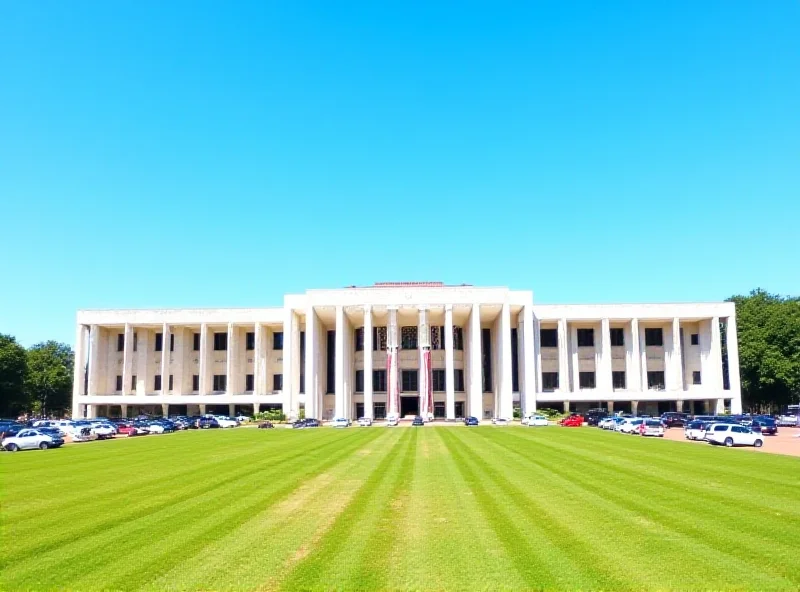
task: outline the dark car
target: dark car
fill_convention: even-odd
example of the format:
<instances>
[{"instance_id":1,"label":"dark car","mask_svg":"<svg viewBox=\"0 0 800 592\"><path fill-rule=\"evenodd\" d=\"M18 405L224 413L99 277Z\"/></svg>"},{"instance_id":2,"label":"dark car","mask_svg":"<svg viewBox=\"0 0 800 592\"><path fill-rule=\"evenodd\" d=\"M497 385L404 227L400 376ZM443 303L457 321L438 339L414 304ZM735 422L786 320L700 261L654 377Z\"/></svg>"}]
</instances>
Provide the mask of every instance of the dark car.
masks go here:
<instances>
[{"instance_id":1,"label":"dark car","mask_svg":"<svg viewBox=\"0 0 800 592\"><path fill-rule=\"evenodd\" d=\"M777 423L773 418L760 417L753 419L750 429L755 432L759 432L765 435L777 435L778 431Z\"/></svg>"},{"instance_id":2,"label":"dark car","mask_svg":"<svg viewBox=\"0 0 800 592\"><path fill-rule=\"evenodd\" d=\"M303 421L305 422L305 427L308 428L316 427L320 427L321 424L319 420L314 418L307 418Z\"/></svg>"},{"instance_id":3,"label":"dark car","mask_svg":"<svg viewBox=\"0 0 800 592\"><path fill-rule=\"evenodd\" d=\"M466 417L464 421L466 426L477 426L479 425L479 421L476 417L472 416L468 416L470 417Z\"/></svg>"},{"instance_id":4,"label":"dark car","mask_svg":"<svg viewBox=\"0 0 800 592\"><path fill-rule=\"evenodd\" d=\"M666 428L679 427L685 427L689 420L688 414L677 412L667 412L661 415L661 420Z\"/></svg>"},{"instance_id":5,"label":"dark car","mask_svg":"<svg viewBox=\"0 0 800 592\"><path fill-rule=\"evenodd\" d=\"M202 417L197 420L195 424L198 429L204 429L219 428L220 426L216 418L210 417Z\"/></svg>"},{"instance_id":6,"label":"dark car","mask_svg":"<svg viewBox=\"0 0 800 592\"><path fill-rule=\"evenodd\" d=\"M258 426L259 429L270 429L274 428L274 425L269 421L262 421Z\"/></svg>"},{"instance_id":7,"label":"dark car","mask_svg":"<svg viewBox=\"0 0 800 592\"><path fill-rule=\"evenodd\" d=\"M0 425L0 438L16 436L19 431L25 428L23 424L15 422L2 422Z\"/></svg>"},{"instance_id":8,"label":"dark car","mask_svg":"<svg viewBox=\"0 0 800 592\"><path fill-rule=\"evenodd\" d=\"M307 420L301 419L297 419L292 425L292 429L302 429L306 427L307 427Z\"/></svg>"},{"instance_id":9,"label":"dark car","mask_svg":"<svg viewBox=\"0 0 800 592\"><path fill-rule=\"evenodd\" d=\"M54 427L39 427L35 429L41 433L48 435L55 439L63 439L62 435L59 429Z\"/></svg>"},{"instance_id":10,"label":"dark car","mask_svg":"<svg viewBox=\"0 0 800 592\"><path fill-rule=\"evenodd\" d=\"M415 416L412 422L412 426L423 426L424 422L421 416Z\"/></svg>"},{"instance_id":11,"label":"dark car","mask_svg":"<svg viewBox=\"0 0 800 592\"><path fill-rule=\"evenodd\" d=\"M606 409L590 409L585 416L586 421L589 426L597 426L601 420L609 416L609 415Z\"/></svg>"}]
</instances>

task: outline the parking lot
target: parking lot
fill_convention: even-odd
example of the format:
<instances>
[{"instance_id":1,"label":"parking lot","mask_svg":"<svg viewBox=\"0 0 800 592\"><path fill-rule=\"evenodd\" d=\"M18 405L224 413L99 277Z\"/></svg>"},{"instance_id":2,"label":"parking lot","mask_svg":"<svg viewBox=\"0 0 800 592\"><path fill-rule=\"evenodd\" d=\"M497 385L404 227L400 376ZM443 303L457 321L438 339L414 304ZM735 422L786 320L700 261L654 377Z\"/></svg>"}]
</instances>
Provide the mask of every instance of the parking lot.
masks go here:
<instances>
[{"instance_id":1,"label":"parking lot","mask_svg":"<svg viewBox=\"0 0 800 592\"><path fill-rule=\"evenodd\" d=\"M780 428L776 436L764 436L764 445L760 448L747 447L746 449L766 453L782 454L796 456L800 456L800 436L800 428ZM666 430L664 438L670 440L681 441L700 446L709 446L708 442L700 441L692 441L685 438L683 428L676 427Z\"/></svg>"}]
</instances>

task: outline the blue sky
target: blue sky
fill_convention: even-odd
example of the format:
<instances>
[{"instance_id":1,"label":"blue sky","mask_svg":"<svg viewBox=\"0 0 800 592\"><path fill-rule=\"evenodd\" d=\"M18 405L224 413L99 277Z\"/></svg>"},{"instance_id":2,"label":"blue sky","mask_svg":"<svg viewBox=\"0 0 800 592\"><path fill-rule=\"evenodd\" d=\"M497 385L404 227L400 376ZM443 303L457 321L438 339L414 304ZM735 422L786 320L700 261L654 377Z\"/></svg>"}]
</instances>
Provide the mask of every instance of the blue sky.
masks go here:
<instances>
[{"instance_id":1,"label":"blue sky","mask_svg":"<svg viewBox=\"0 0 800 592\"><path fill-rule=\"evenodd\" d=\"M381 281L428 280L530 289L539 303L718 300L759 286L774 292L800 294L800 1L717 1L383 2L59 2L2 2L0 14L0 329L28 345L51 338L73 343L75 311L80 308L278 306L284 293Z\"/></svg>"}]
</instances>

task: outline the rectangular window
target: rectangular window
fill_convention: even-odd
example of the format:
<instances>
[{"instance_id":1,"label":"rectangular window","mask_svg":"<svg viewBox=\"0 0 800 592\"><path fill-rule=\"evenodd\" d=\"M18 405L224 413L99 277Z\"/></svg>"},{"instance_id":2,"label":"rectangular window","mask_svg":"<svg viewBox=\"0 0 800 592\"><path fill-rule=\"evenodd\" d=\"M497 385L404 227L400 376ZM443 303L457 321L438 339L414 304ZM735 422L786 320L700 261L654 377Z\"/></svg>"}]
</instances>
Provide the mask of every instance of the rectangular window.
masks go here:
<instances>
[{"instance_id":1,"label":"rectangular window","mask_svg":"<svg viewBox=\"0 0 800 592\"><path fill-rule=\"evenodd\" d=\"M591 371L584 371L579 373L579 385L581 389L595 389L595 372Z\"/></svg>"},{"instance_id":2,"label":"rectangular window","mask_svg":"<svg viewBox=\"0 0 800 592\"><path fill-rule=\"evenodd\" d=\"M402 380L401 378L403 392L418 392L418 370L402 370Z\"/></svg>"},{"instance_id":3,"label":"rectangular window","mask_svg":"<svg viewBox=\"0 0 800 592\"><path fill-rule=\"evenodd\" d=\"M124 349L125 335L122 333L117 335L117 351L120 352L124 351Z\"/></svg>"},{"instance_id":4,"label":"rectangular window","mask_svg":"<svg viewBox=\"0 0 800 592\"><path fill-rule=\"evenodd\" d=\"M386 370L373 370L373 392L386 392Z\"/></svg>"},{"instance_id":5,"label":"rectangular window","mask_svg":"<svg viewBox=\"0 0 800 592\"><path fill-rule=\"evenodd\" d=\"M116 381L115 390L117 391L121 391L122 389L122 381L123 379L121 375L117 375L116 377Z\"/></svg>"},{"instance_id":6,"label":"rectangular window","mask_svg":"<svg viewBox=\"0 0 800 592\"><path fill-rule=\"evenodd\" d=\"M133 351L136 352L138 348L138 334L139 333L135 332L133 334Z\"/></svg>"},{"instance_id":7,"label":"rectangular window","mask_svg":"<svg viewBox=\"0 0 800 592\"><path fill-rule=\"evenodd\" d=\"M223 374L219 375L213 375L213 391L225 391L227 384L227 376Z\"/></svg>"},{"instance_id":8,"label":"rectangular window","mask_svg":"<svg viewBox=\"0 0 800 592\"><path fill-rule=\"evenodd\" d=\"M255 332L246 332L246 349L247 351L251 351L255 349Z\"/></svg>"},{"instance_id":9,"label":"rectangular window","mask_svg":"<svg viewBox=\"0 0 800 592\"><path fill-rule=\"evenodd\" d=\"M540 329L540 337L541 347L558 347L558 333L557 329Z\"/></svg>"},{"instance_id":10,"label":"rectangular window","mask_svg":"<svg viewBox=\"0 0 800 592\"><path fill-rule=\"evenodd\" d=\"M137 377L136 375L132 375L131 382L131 389L135 391L137 386Z\"/></svg>"},{"instance_id":11,"label":"rectangular window","mask_svg":"<svg viewBox=\"0 0 800 592\"><path fill-rule=\"evenodd\" d=\"M227 332L214 332L214 351L227 351Z\"/></svg>"},{"instance_id":12,"label":"rectangular window","mask_svg":"<svg viewBox=\"0 0 800 592\"><path fill-rule=\"evenodd\" d=\"M665 386L665 375L664 371L647 371L648 389L659 390L664 390Z\"/></svg>"},{"instance_id":13,"label":"rectangular window","mask_svg":"<svg viewBox=\"0 0 800 592\"><path fill-rule=\"evenodd\" d=\"M364 328L362 327L354 330L354 336L355 350L356 352L364 350Z\"/></svg>"},{"instance_id":14,"label":"rectangular window","mask_svg":"<svg viewBox=\"0 0 800 592\"><path fill-rule=\"evenodd\" d=\"M196 374L192 376L192 391L196 392L199 391L199 375Z\"/></svg>"},{"instance_id":15,"label":"rectangular window","mask_svg":"<svg viewBox=\"0 0 800 592\"><path fill-rule=\"evenodd\" d=\"M588 328L578 328L577 331L577 339L579 347L594 347L594 329Z\"/></svg>"},{"instance_id":16,"label":"rectangular window","mask_svg":"<svg viewBox=\"0 0 800 592\"><path fill-rule=\"evenodd\" d=\"M273 350L278 351L283 349L283 331L273 332Z\"/></svg>"},{"instance_id":17,"label":"rectangular window","mask_svg":"<svg viewBox=\"0 0 800 592\"><path fill-rule=\"evenodd\" d=\"M161 375L155 375L154 378L154 391L160 391L162 386Z\"/></svg>"},{"instance_id":18,"label":"rectangular window","mask_svg":"<svg viewBox=\"0 0 800 592\"><path fill-rule=\"evenodd\" d=\"M433 391L446 391L446 373L444 369L432 369L432 379Z\"/></svg>"},{"instance_id":19,"label":"rectangular window","mask_svg":"<svg viewBox=\"0 0 800 592\"><path fill-rule=\"evenodd\" d=\"M646 346L663 346L663 328L645 328L645 342Z\"/></svg>"},{"instance_id":20,"label":"rectangular window","mask_svg":"<svg viewBox=\"0 0 800 592\"><path fill-rule=\"evenodd\" d=\"M702 384L701 383L701 372L699 371L693 371L693 384L698 385Z\"/></svg>"},{"instance_id":21,"label":"rectangular window","mask_svg":"<svg viewBox=\"0 0 800 592\"><path fill-rule=\"evenodd\" d=\"M199 351L200 349L200 334L198 333L193 333L193 351Z\"/></svg>"},{"instance_id":22,"label":"rectangular window","mask_svg":"<svg viewBox=\"0 0 800 592\"><path fill-rule=\"evenodd\" d=\"M612 371L612 385L614 390L624 390L626 387L626 375L625 371Z\"/></svg>"},{"instance_id":23,"label":"rectangular window","mask_svg":"<svg viewBox=\"0 0 800 592\"><path fill-rule=\"evenodd\" d=\"M327 359L326 370L326 393L335 393L335 331L329 330L327 333L327 340L326 355Z\"/></svg>"},{"instance_id":24,"label":"rectangular window","mask_svg":"<svg viewBox=\"0 0 800 592\"><path fill-rule=\"evenodd\" d=\"M492 392L492 384L493 386L492 374L493 370L492 365L492 347L491 330L487 328L481 328L481 335L482 379L482 387L484 393Z\"/></svg>"},{"instance_id":25,"label":"rectangular window","mask_svg":"<svg viewBox=\"0 0 800 592\"><path fill-rule=\"evenodd\" d=\"M699 345L699 334L691 334L690 340L691 345Z\"/></svg>"},{"instance_id":26,"label":"rectangular window","mask_svg":"<svg viewBox=\"0 0 800 592\"><path fill-rule=\"evenodd\" d=\"M624 346L624 330L621 328L610 328L610 338L611 346Z\"/></svg>"},{"instance_id":27,"label":"rectangular window","mask_svg":"<svg viewBox=\"0 0 800 592\"><path fill-rule=\"evenodd\" d=\"M519 382L519 356L518 347L519 343L518 336L518 332L516 328L511 328L511 362L512 370L511 368L512 392L520 393Z\"/></svg>"},{"instance_id":28,"label":"rectangular window","mask_svg":"<svg viewBox=\"0 0 800 592\"><path fill-rule=\"evenodd\" d=\"M174 333L170 333L170 352L174 352L175 337Z\"/></svg>"},{"instance_id":29,"label":"rectangular window","mask_svg":"<svg viewBox=\"0 0 800 592\"><path fill-rule=\"evenodd\" d=\"M163 333L159 332L155 334L155 338L154 351L158 352L162 351L163 347Z\"/></svg>"},{"instance_id":30,"label":"rectangular window","mask_svg":"<svg viewBox=\"0 0 800 592\"><path fill-rule=\"evenodd\" d=\"M254 375L252 374L247 374L246 377L245 391L250 392L254 391Z\"/></svg>"},{"instance_id":31,"label":"rectangular window","mask_svg":"<svg viewBox=\"0 0 800 592\"><path fill-rule=\"evenodd\" d=\"M464 347L463 328L461 327L454 326L453 329L454 344L453 345L454 350L459 351L463 351Z\"/></svg>"},{"instance_id":32,"label":"rectangular window","mask_svg":"<svg viewBox=\"0 0 800 592\"><path fill-rule=\"evenodd\" d=\"M364 389L364 370L355 370L355 392L359 393L363 393Z\"/></svg>"},{"instance_id":33,"label":"rectangular window","mask_svg":"<svg viewBox=\"0 0 800 592\"><path fill-rule=\"evenodd\" d=\"M543 392L553 392L559 388L559 376L558 372L542 372L542 386Z\"/></svg>"},{"instance_id":34,"label":"rectangular window","mask_svg":"<svg viewBox=\"0 0 800 592\"><path fill-rule=\"evenodd\" d=\"M373 351L385 351L387 348L387 326L378 326L373 328Z\"/></svg>"},{"instance_id":35,"label":"rectangular window","mask_svg":"<svg viewBox=\"0 0 800 592\"><path fill-rule=\"evenodd\" d=\"M401 328L401 348L405 350L410 350L417 349L418 345L417 344L418 328L415 326L405 326Z\"/></svg>"},{"instance_id":36,"label":"rectangular window","mask_svg":"<svg viewBox=\"0 0 800 592\"><path fill-rule=\"evenodd\" d=\"M454 369L454 392L464 392L464 369Z\"/></svg>"},{"instance_id":37,"label":"rectangular window","mask_svg":"<svg viewBox=\"0 0 800 592\"><path fill-rule=\"evenodd\" d=\"M168 390L171 391L173 390L173 375L169 375L168 380Z\"/></svg>"},{"instance_id":38,"label":"rectangular window","mask_svg":"<svg viewBox=\"0 0 800 592\"><path fill-rule=\"evenodd\" d=\"M274 375L273 376L273 390L276 391L282 391L283 387L282 374L276 374Z\"/></svg>"}]
</instances>

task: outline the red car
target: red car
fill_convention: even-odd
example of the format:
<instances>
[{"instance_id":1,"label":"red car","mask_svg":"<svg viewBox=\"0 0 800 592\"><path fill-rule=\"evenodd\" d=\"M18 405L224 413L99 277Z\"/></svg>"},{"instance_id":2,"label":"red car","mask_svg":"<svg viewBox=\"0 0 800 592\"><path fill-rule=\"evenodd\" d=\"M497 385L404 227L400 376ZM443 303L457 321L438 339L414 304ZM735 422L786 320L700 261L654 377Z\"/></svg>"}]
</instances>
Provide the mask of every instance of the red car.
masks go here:
<instances>
[{"instance_id":1,"label":"red car","mask_svg":"<svg viewBox=\"0 0 800 592\"><path fill-rule=\"evenodd\" d=\"M139 435L140 432L138 430L132 423L121 423L117 425L118 430L118 434L122 436L132 437L133 436Z\"/></svg>"},{"instance_id":2,"label":"red car","mask_svg":"<svg viewBox=\"0 0 800 592\"><path fill-rule=\"evenodd\" d=\"M580 415L572 415L565 418L560 421L560 425L567 427L580 427L584 422L584 418Z\"/></svg>"}]
</instances>

